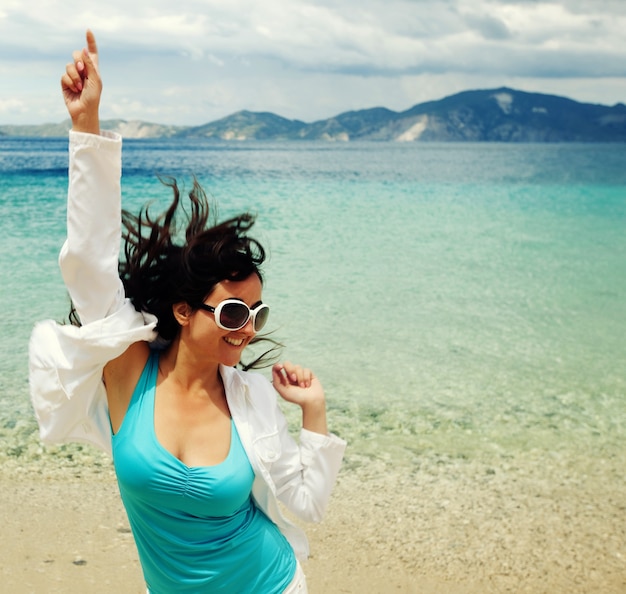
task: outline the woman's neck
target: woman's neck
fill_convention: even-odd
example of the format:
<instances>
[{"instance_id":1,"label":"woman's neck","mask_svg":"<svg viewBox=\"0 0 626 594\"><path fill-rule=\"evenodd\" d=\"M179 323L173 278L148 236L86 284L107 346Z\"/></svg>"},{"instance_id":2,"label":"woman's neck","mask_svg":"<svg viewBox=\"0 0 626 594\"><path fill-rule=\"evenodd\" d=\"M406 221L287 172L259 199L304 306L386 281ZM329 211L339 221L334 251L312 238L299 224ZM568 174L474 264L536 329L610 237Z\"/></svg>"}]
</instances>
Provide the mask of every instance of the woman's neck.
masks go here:
<instances>
[{"instance_id":1,"label":"woman's neck","mask_svg":"<svg viewBox=\"0 0 626 594\"><path fill-rule=\"evenodd\" d=\"M159 373L163 379L175 383L182 390L188 393L206 392L210 394L222 392L223 386L218 363L214 362L207 362L206 356L201 358L185 347L178 337L171 344L161 355L159 365Z\"/></svg>"}]
</instances>

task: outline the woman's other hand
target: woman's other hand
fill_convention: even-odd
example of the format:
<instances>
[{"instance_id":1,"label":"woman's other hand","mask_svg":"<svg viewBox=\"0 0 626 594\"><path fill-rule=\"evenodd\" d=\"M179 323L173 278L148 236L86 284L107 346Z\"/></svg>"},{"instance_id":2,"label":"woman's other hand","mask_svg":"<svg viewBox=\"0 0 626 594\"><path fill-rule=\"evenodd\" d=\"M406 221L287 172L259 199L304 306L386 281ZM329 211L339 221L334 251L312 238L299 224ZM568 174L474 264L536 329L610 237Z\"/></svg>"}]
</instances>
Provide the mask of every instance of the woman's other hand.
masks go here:
<instances>
[{"instance_id":1,"label":"woman's other hand","mask_svg":"<svg viewBox=\"0 0 626 594\"><path fill-rule=\"evenodd\" d=\"M273 385L281 397L288 402L298 405L302 408L303 416L303 428L317 433L328 434L324 391L321 384L310 369L287 362L275 364L272 369Z\"/></svg>"},{"instance_id":2,"label":"woman's other hand","mask_svg":"<svg viewBox=\"0 0 626 594\"><path fill-rule=\"evenodd\" d=\"M94 34L89 29L86 34L87 47L81 51L73 51L73 62L67 63L66 70L61 79L61 85L65 103L75 131L99 134L100 132L98 112L102 89L102 83L98 68L98 51Z\"/></svg>"}]
</instances>

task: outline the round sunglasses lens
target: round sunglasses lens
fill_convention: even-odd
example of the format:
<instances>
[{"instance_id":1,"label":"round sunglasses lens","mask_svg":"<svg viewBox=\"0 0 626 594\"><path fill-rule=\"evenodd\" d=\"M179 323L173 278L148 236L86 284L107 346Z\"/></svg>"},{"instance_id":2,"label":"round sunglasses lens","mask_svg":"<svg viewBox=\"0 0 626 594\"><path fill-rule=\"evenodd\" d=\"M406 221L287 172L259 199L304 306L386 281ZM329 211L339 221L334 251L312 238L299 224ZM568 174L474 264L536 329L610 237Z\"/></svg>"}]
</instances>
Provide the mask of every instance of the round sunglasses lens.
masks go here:
<instances>
[{"instance_id":1,"label":"round sunglasses lens","mask_svg":"<svg viewBox=\"0 0 626 594\"><path fill-rule=\"evenodd\" d=\"M256 314L254 327L256 332L260 331L265 325L267 321L269 314L269 307L263 304Z\"/></svg>"},{"instance_id":2,"label":"round sunglasses lens","mask_svg":"<svg viewBox=\"0 0 626 594\"><path fill-rule=\"evenodd\" d=\"M248 320L249 314L249 309L244 303L227 303L222 307L220 314L220 322L223 327L234 330L242 328Z\"/></svg>"}]
</instances>

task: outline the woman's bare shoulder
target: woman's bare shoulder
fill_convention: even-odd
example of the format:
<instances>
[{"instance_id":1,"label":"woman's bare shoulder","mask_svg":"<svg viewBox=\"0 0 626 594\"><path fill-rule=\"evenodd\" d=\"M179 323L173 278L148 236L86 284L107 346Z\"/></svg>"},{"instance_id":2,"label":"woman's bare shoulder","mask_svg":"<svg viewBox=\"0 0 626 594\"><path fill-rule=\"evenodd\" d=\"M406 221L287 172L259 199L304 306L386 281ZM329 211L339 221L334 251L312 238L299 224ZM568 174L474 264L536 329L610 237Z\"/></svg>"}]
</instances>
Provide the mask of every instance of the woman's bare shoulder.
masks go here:
<instances>
[{"instance_id":1,"label":"woman's bare shoulder","mask_svg":"<svg viewBox=\"0 0 626 594\"><path fill-rule=\"evenodd\" d=\"M106 388L110 419L115 433L121 425L135 388L140 378L150 353L150 348L148 342L140 341L130 345L124 353L107 363L104 369L103 377Z\"/></svg>"}]
</instances>

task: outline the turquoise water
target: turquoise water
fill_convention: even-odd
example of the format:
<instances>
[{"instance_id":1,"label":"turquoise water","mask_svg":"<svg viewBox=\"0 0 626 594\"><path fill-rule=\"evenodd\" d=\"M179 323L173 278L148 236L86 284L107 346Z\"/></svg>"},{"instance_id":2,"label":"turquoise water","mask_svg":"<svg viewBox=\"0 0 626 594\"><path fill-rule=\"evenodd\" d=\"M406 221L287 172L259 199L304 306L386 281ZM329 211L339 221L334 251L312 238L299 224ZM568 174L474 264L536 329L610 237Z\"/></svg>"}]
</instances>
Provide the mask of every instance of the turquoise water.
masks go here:
<instances>
[{"instance_id":1,"label":"turquoise water","mask_svg":"<svg viewBox=\"0 0 626 594\"><path fill-rule=\"evenodd\" d=\"M269 250L264 298L272 307L271 327L286 345L284 357L311 365L327 387L332 428L349 440L348 462L374 457L417 464L421 455L433 454L481 460L535 450L594 453L600 457L621 450L626 428L626 145L368 144L221 144L148 141L125 141L123 189L126 208L136 208L147 199L162 201L170 198L155 174L175 175L189 187L194 174L218 202L221 215L247 209L258 213L257 234ZM67 144L65 140L0 139L0 198L3 332L0 344L0 450L5 457L40 456L28 399L26 343L33 323L47 317L63 319L68 304L55 261L64 235Z\"/></svg>"}]
</instances>

